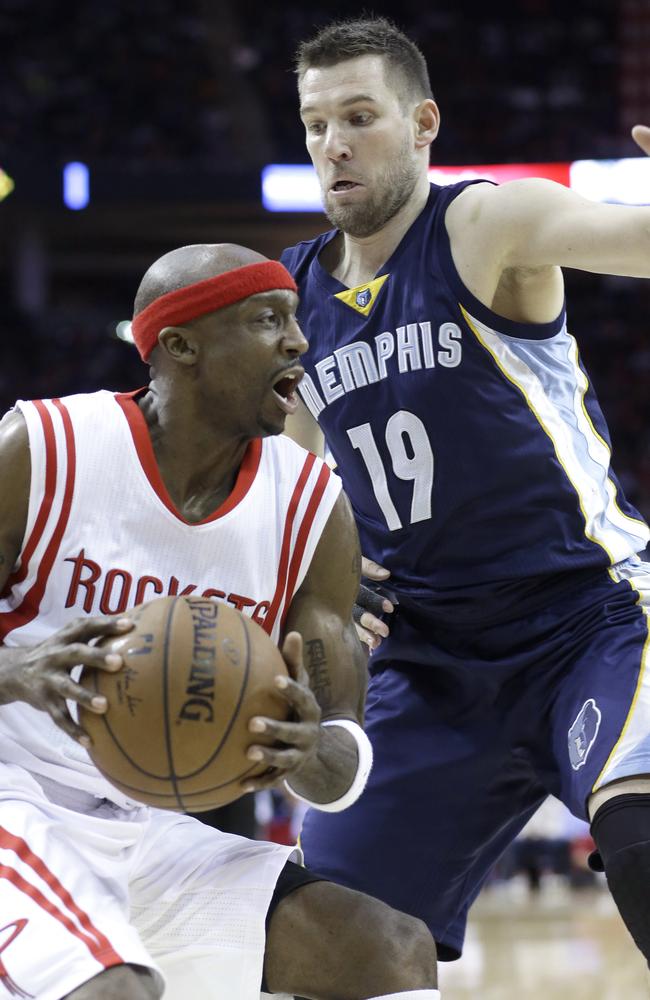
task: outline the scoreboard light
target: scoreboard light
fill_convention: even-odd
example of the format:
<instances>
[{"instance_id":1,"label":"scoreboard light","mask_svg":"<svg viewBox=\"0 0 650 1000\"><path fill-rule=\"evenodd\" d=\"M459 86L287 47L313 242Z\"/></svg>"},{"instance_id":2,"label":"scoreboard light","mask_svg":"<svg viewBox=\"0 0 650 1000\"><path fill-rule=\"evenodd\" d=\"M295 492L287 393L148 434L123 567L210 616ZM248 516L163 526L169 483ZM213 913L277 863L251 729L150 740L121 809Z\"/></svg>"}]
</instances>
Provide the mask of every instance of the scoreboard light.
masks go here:
<instances>
[{"instance_id":1,"label":"scoreboard light","mask_svg":"<svg viewBox=\"0 0 650 1000\"><path fill-rule=\"evenodd\" d=\"M428 173L430 181L439 185L446 185L465 180L484 179L500 183L523 178L544 178L569 187L590 200L626 204L650 204L650 157L636 157L616 160L583 160L571 162L472 165L462 166L430 166ZM315 169L310 165L293 165L271 164L262 169L262 202L267 211L280 212L323 212L320 189Z\"/></svg>"},{"instance_id":2,"label":"scoreboard light","mask_svg":"<svg viewBox=\"0 0 650 1000\"><path fill-rule=\"evenodd\" d=\"M291 165L271 164L262 169L262 199L264 207L270 211L322 211L320 188L315 170L311 165Z\"/></svg>"},{"instance_id":3,"label":"scoreboard light","mask_svg":"<svg viewBox=\"0 0 650 1000\"><path fill-rule=\"evenodd\" d=\"M5 200L15 188L15 183L11 176L2 169L0 167L0 202Z\"/></svg>"},{"instance_id":4,"label":"scoreboard light","mask_svg":"<svg viewBox=\"0 0 650 1000\"><path fill-rule=\"evenodd\" d=\"M571 164L571 187L586 198L596 201L631 205L650 204L650 157L637 157L614 160L580 160Z\"/></svg>"},{"instance_id":5,"label":"scoreboard light","mask_svg":"<svg viewBox=\"0 0 650 1000\"><path fill-rule=\"evenodd\" d=\"M83 210L89 203L90 198L89 187L89 170L85 163L74 161L66 164L63 168L63 200L65 205L72 210Z\"/></svg>"}]
</instances>

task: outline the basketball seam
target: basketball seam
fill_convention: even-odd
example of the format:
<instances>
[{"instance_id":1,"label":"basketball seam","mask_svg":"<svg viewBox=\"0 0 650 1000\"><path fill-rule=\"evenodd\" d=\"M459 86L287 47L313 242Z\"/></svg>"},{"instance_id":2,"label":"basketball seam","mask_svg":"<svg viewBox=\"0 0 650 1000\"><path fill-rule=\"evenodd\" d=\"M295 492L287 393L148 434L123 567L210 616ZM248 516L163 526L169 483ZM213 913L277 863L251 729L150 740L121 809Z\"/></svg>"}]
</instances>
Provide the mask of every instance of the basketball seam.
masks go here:
<instances>
[{"instance_id":1,"label":"basketball seam","mask_svg":"<svg viewBox=\"0 0 650 1000\"><path fill-rule=\"evenodd\" d=\"M182 780L194 777L210 765L218 755L227 740L238 717L248 684L248 680L250 672L250 642L245 620L242 615L240 622L244 631L246 650L246 663L244 674L238 699L227 727L218 745L209 758L198 768L191 772L177 775L178 779ZM217 625L218 623L218 612L217 614Z\"/></svg>"},{"instance_id":2,"label":"basketball seam","mask_svg":"<svg viewBox=\"0 0 650 1000\"><path fill-rule=\"evenodd\" d=\"M173 621L178 601L184 599L179 597L174 600L167 618L163 643L163 710L165 743L167 751L169 770L169 779L172 785L174 794L180 809L185 809L179 790L174 765L169 716L169 693L168 689L169 675L169 640Z\"/></svg>"},{"instance_id":3,"label":"basketball seam","mask_svg":"<svg viewBox=\"0 0 650 1000\"><path fill-rule=\"evenodd\" d=\"M211 793L225 788L232 784L239 782L256 771L258 764L257 761L244 771L237 775L218 785L197 789L183 794L189 805L193 798ZM115 785L115 779L113 779L99 767L95 765L100 772L116 787L121 790L125 789L131 792L137 792L150 797L155 796L161 799L179 798L173 792L153 791L150 789L141 789L137 787L120 780L119 784Z\"/></svg>"}]
</instances>

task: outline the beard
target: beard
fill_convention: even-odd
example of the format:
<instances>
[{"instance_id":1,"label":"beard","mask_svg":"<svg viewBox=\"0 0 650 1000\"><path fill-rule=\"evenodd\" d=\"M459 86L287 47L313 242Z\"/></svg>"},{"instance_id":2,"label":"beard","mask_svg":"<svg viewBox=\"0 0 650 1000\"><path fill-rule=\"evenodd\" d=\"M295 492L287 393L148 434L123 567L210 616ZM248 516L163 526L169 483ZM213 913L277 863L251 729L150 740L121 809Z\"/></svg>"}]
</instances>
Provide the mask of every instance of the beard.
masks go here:
<instances>
[{"instance_id":1,"label":"beard","mask_svg":"<svg viewBox=\"0 0 650 1000\"><path fill-rule=\"evenodd\" d=\"M331 224L350 236L362 238L369 236L377 232L397 214L410 197L415 187L419 172L419 166L412 154L409 146L406 141L395 159L387 164L374 185L374 191L368 190L365 202L348 205L328 204L327 193L323 194L325 213Z\"/></svg>"}]
</instances>

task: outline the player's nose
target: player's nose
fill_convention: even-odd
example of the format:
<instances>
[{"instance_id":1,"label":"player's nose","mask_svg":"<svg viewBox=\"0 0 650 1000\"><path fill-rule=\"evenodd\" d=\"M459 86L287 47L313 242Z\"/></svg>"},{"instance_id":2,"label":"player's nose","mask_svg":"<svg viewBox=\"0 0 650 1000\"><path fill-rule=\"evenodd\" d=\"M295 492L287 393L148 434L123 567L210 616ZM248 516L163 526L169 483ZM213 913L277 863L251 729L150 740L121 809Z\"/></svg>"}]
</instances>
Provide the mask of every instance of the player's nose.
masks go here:
<instances>
[{"instance_id":1,"label":"player's nose","mask_svg":"<svg viewBox=\"0 0 650 1000\"><path fill-rule=\"evenodd\" d=\"M330 160L337 161L350 159L351 155L351 149L346 135L338 125L330 123L327 128L323 145L324 153Z\"/></svg>"},{"instance_id":2,"label":"player's nose","mask_svg":"<svg viewBox=\"0 0 650 1000\"><path fill-rule=\"evenodd\" d=\"M300 356L306 352L308 348L308 342L303 333L300 326L294 317L286 326L284 340L284 347L286 352Z\"/></svg>"}]
</instances>

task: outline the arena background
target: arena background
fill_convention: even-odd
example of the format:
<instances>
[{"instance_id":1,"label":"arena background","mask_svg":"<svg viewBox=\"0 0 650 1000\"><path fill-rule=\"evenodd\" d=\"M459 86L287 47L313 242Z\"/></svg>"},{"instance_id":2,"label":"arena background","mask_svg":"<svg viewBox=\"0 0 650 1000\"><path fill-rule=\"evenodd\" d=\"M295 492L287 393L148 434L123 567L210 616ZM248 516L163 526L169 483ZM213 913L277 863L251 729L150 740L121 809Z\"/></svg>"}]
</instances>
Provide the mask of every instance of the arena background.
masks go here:
<instances>
[{"instance_id":1,"label":"arena background","mask_svg":"<svg viewBox=\"0 0 650 1000\"><path fill-rule=\"evenodd\" d=\"M296 41L333 16L357 13L346 4L322 0L318 4L193 0L70 0L4 0L0 12L3 78L0 123L0 310L3 356L0 372L0 408L7 409L17 397L49 396L104 387L130 390L147 380L133 349L117 337L118 324L130 317L133 294L143 272L157 256L179 245L202 242L242 242L270 256L326 227L320 213L270 213L261 206L260 171L268 163L306 163L290 61ZM493 0L488 6L461 0L374 2L372 11L390 15L415 38L427 56L435 95L442 109L442 130L433 150L433 163L456 165L632 157L639 153L628 134L631 124L650 120L650 0ZM441 973L444 1000L534 1000L541 998L636 1000L649 995L643 964L622 930L603 884L586 870L587 832L552 801L498 868L476 907L464 960ZM650 517L649 283L567 272L569 318L609 422L614 446L614 465L630 500ZM294 836L299 820L288 801L268 799L257 802L257 833L280 838ZM90 202L77 210L63 204L63 170L72 161L88 167Z\"/></svg>"}]
</instances>

